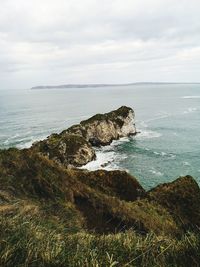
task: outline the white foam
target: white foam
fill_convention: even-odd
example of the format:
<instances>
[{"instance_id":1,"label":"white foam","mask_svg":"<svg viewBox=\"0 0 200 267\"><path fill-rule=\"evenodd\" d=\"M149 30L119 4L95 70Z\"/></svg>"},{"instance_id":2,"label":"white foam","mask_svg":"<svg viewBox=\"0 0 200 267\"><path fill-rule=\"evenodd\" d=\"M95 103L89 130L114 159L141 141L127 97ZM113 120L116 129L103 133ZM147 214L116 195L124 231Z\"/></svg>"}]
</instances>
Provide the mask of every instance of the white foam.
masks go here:
<instances>
[{"instance_id":1,"label":"white foam","mask_svg":"<svg viewBox=\"0 0 200 267\"><path fill-rule=\"evenodd\" d=\"M195 108L189 107L191 108L189 108L182 113L186 114L193 113L197 111L199 109Z\"/></svg>"},{"instance_id":2,"label":"white foam","mask_svg":"<svg viewBox=\"0 0 200 267\"><path fill-rule=\"evenodd\" d=\"M184 164L182 165L186 166L190 166L192 165L188 162L186 161L182 163Z\"/></svg>"},{"instance_id":3,"label":"white foam","mask_svg":"<svg viewBox=\"0 0 200 267\"><path fill-rule=\"evenodd\" d=\"M171 114L166 112L163 112L158 114L153 118L147 120L147 122L149 122L153 121L167 118L171 116Z\"/></svg>"},{"instance_id":4,"label":"white foam","mask_svg":"<svg viewBox=\"0 0 200 267\"><path fill-rule=\"evenodd\" d=\"M13 142L11 141L16 139L20 136L17 132L16 134L7 138L3 143L6 145L7 145L11 142Z\"/></svg>"},{"instance_id":5,"label":"white foam","mask_svg":"<svg viewBox=\"0 0 200 267\"><path fill-rule=\"evenodd\" d=\"M129 142L130 141L129 138L125 137L123 138L118 139L120 140L114 140L110 145L99 148L95 150L96 154L96 159L81 167L79 168L82 169L87 169L91 171L97 170L100 169L110 170L121 169L118 164L119 162L120 161L127 158L127 155L123 153L119 153L115 151L117 146L125 142Z\"/></svg>"},{"instance_id":6,"label":"white foam","mask_svg":"<svg viewBox=\"0 0 200 267\"><path fill-rule=\"evenodd\" d=\"M145 139L158 138L162 136L162 134L158 132L150 130L139 130L139 132L135 137L136 139L141 140Z\"/></svg>"},{"instance_id":7,"label":"white foam","mask_svg":"<svg viewBox=\"0 0 200 267\"><path fill-rule=\"evenodd\" d=\"M113 151L107 152L106 153L102 151L98 150L100 151L96 151L96 160L94 160L83 166L79 169L87 169L91 171L99 169L109 169L109 165L114 161L115 157L115 153Z\"/></svg>"},{"instance_id":8,"label":"white foam","mask_svg":"<svg viewBox=\"0 0 200 267\"><path fill-rule=\"evenodd\" d=\"M155 155L166 156L167 156L167 153L165 152L159 152L155 151L153 152Z\"/></svg>"},{"instance_id":9,"label":"white foam","mask_svg":"<svg viewBox=\"0 0 200 267\"><path fill-rule=\"evenodd\" d=\"M187 99L199 99L200 97L200 96L196 95L197 96L192 95L194 96L184 96L180 98Z\"/></svg>"},{"instance_id":10,"label":"white foam","mask_svg":"<svg viewBox=\"0 0 200 267\"><path fill-rule=\"evenodd\" d=\"M171 153L168 153L163 151L159 152L155 151L153 153L156 155L163 157L165 157L169 159L170 158L171 159L173 159L177 156Z\"/></svg>"},{"instance_id":11,"label":"white foam","mask_svg":"<svg viewBox=\"0 0 200 267\"><path fill-rule=\"evenodd\" d=\"M26 148L30 148L34 142L42 140L46 138L47 137L45 134L44 136L36 137L33 136L29 138L26 140L24 139L26 138L20 140L23 141L22 143L17 145L17 148L21 149Z\"/></svg>"},{"instance_id":12,"label":"white foam","mask_svg":"<svg viewBox=\"0 0 200 267\"><path fill-rule=\"evenodd\" d=\"M162 174L161 172L154 169L150 169L152 170L149 170L149 172L157 176L163 176L163 172Z\"/></svg>"}]
</instances>

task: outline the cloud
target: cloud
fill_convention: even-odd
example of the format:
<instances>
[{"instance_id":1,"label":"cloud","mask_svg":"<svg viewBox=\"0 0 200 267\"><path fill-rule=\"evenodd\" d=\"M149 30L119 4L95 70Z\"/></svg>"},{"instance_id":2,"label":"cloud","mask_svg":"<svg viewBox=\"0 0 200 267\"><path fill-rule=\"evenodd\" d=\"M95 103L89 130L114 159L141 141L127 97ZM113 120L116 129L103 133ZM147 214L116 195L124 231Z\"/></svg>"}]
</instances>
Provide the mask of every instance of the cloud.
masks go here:
<instances>
[{"instance_id":1,"label":"cloud","mask_svg":"<svg viewBox=\"0 0 200 267\"><path fill-rule=\"evenodd\" d=\"M200 2L196 0L187 1L169 0L114 0L108 1L86 0L82 1L72 0L40 0L1 0L0 21L0 81L3 87L30 87L37 84L84 83L151 81L199 81L198 64L200 57L200 23L199 16Z\"/></svg>"}]
</instances>

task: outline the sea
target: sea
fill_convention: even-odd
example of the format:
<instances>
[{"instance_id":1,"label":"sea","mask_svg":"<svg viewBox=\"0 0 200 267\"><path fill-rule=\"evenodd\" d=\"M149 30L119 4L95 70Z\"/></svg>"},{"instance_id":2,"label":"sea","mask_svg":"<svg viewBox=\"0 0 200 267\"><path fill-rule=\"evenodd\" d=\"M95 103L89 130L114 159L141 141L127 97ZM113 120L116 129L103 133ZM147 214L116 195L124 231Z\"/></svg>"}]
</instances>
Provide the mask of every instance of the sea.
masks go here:
<instances>
[{"instance_id":1,"label":"sea","mask_svg":"<svg viewBox=\"0 0 200 267\"><path fill-rule=\"evenodd\" d=\"M94 170L103 168L107 170L114 170L118 169L127 171L139 180L143 187L147 190L161 183L169 182L181 176L188 175L192 175L200 185L200 84L134 84L127 86L94 87L86 88L48 89L38 90L24 89L0 90L0 149L7 149L11 147L26 148L30 147L32 143L38 140L42 140L52 133L58 133L72 125L84 120L97 113L105 113L124 105L128 106L134 109L136 118L136 126L139 133L135 136L114 141L111 145L96 149L97 159L82 167L90 170Z\"/></svg>"}]
</instances>

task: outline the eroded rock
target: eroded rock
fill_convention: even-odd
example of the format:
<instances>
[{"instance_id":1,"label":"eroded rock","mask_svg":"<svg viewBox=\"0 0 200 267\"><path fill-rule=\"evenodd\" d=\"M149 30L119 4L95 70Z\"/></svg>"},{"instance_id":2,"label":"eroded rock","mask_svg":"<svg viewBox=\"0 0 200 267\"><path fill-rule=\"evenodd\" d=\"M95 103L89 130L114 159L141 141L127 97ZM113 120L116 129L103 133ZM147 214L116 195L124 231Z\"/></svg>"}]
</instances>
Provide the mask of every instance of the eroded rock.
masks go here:
<instances>
[{"instance_id":1,"label":"eroded rock","mask_svg":"<svg viewBox=\"0 0 200 267\"><path fill-rule=\"evenodd\" d=\"M96 155L94 150L90 144L83 137L71 134L67 134L63 136L62 136L58 134L54 134L50 136L45 140L35 143L32 147L34 150L39 152L53 160L65 166L66 167L73 166L78 167L86 164L91 161L95 159Z\"/></svg>"},{"instance_id":2,"label":"eroded rock","mask_svg":"<svg viewBox=\"0 0 200 267\"><path fill-rule=\"evenodd\" d=\"M136 134L136 130L135 126L134 117L135 117L134 112L131 108L123 106L118 109L105 114L98 114L92 117L87 120L83 121L79 124L73 126L59 134L54 134L50 135L47 139L35 143L32 147L35 151L39 152L53 160L67 167L73 166L74 167L79 167L84 165L96 158L95 151L92 146L108 145L114 140Z\"/></svg>"},{"instance_id":3,"label":"eroded rock","mask_svg":"<svg viewBox=\"0 0 200 267\"><path fill-rule=\"evenodd\" d=\"M109 145L113 140L117 140L122 137L127 137L136 134L135 119L134 111L130 107L123 106L118 109L104 114L97 114L87 120L80 122L80 124L71 127L61 133L64 135L68 133L74 134L82 136L89 142L94 146Z\"/></svg>"}]
</instances>

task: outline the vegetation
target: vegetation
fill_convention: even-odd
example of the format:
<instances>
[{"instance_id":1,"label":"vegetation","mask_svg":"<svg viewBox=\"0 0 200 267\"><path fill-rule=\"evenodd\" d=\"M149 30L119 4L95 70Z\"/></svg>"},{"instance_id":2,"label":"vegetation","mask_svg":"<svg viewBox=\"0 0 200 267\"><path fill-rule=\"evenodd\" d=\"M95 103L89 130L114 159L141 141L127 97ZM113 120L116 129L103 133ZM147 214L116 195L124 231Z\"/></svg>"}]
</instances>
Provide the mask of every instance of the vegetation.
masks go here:
<instances>
[{"instance_id":1,"label":"vegetation","mask_svg":"<svg viewBox=\"0 0 200 267\"><path fill-rule=\"evenodd\" d=\"M123 126L123 120L118 117L126 118L128 116L129 112L133 112L131 108L124 106L123 106L115 110L108 113L102 114L97 114L88 119L83 121L80 123L81 125L86 127L90 124L94 122L96 122L100 123L102 121L109 120L116 123L117 124L121 127Z\"/></svg>"},{"instance_id":2,"label":"vegetation","mask_svg":"<svg viewBox=\"0 0 200 267\"><path fill-rule=\"evenodd\" d=\"M10 267L35 266L71 266L101 267L126 266L174 266L198 266L200 259L200 234L198 229L199 225L200 199L200 190L194 179L190 177L182 177L172 183L161 185L148 192L144 190L134 177L123 171L114 171L110 172L103 170L92 172L75 169L68 169L45 156L33 149L11 149L0 151L0 266ZM55 135L51 141L53 146L57 140Z\"/></svg>"},{"instance_id":3,"label":"vegetation","mask_svg":"<svg viewBox=\"0 0 200 267\"><path fill-rule=\"evenodd\" d=\"M137 234L132 230L123 233L104 235L97 235L84 232L80 232L75 234L67 234L58 224L54 225L50 222L38 220L35 216L34 219L27 215L20 214L8 218L0 219L0 232L1 236L0 251L0 260L1 266L9 267L28 266L40 267L47 266L90 266L95 267L100 266L104 267L123 266L139 266L143 267L156 266L178 267L183 266L198 266L200 258L200 252L199 236L189 233L185 234L179 239L163 236L157 236L152 233L142 236Z\"/></svg>"}]
</instances>

